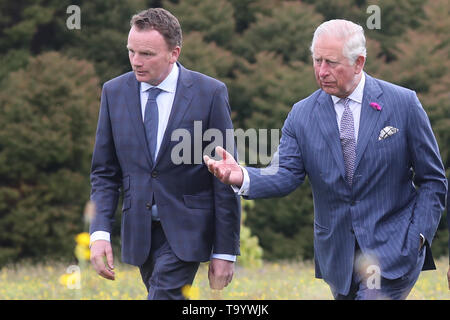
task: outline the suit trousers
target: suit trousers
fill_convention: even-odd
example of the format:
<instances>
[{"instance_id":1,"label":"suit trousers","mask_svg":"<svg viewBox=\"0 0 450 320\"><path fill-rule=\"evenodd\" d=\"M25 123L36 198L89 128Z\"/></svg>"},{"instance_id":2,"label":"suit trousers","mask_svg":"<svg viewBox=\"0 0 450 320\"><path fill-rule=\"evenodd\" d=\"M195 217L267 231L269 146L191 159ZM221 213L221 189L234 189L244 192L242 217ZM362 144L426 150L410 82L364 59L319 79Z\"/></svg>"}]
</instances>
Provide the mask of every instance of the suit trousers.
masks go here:
<instances>
[{"instance_id":1,"label":"suit trousers","mask_svg":"<svg viewBox=\"0 0 450 320\"><path fill-rule=\"evenodd\" d=\"M142 279L148 291L148 300L186 300L182 293L182 288L186 285L191 285L195 277L200 263L198 262L188 262L180 260L173 252L167 240L160 222L152 221L152 231L151 248L150 253L145 263L139 267Z\"/></svg>"},{"instance_id":2,"label":"suit trousers","mask_svg":"<svg viewBox=\"0 0 450 320\"><path fill-rule=\"evenodd\" d=\"M363 274L362 270L357 270L356 262L352 276L352 281L349 293L346 295L339 294L332 289L331 290L335 300L402 300L406 299L417 280L424 264L425 256L425 245L423 245L419 252L416 264L411 270L401 277L396 279L387 279L379 275L379 282L373 281L373 277L369 278ZM361 254L357 241L356 244L355 257L357 257Z\"/></svg>"}]
</instances>

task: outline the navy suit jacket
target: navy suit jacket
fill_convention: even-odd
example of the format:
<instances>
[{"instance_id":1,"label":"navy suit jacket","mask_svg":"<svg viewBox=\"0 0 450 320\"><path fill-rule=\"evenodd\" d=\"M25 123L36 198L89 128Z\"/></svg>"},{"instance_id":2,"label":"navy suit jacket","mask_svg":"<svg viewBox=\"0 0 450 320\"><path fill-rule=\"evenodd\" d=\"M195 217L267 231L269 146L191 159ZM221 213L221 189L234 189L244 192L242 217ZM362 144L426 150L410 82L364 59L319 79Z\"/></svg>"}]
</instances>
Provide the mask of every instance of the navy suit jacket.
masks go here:
<instances>
[{"instance_id":1,"label":"navy suit jacket","mask_svg":"<svg viewBox=\"0 0 450 320\"><path fill-rule=\"evenodd\" d=\"M157 206L161 224L171 248L180 259L186 261L209 261L212 252L217 253L235 255L239 255L240 198L235 195L231 187L220 183L207 169L203 162L201 154L194 155L194 143L201 141L201 152L207 143L202 141L202 136L194 136L194 121L201 121L202 133L210 128L219 129L226 138L225 130L233 128L231 120L227 89L222 82L199 73L188 70L178 64L180 69L176 92L168 123L156 161L152 161L147 145L139 95L139 85L133 72L129 72L107 82L103 87L91 172L91 200L96 204L96 214L90 227L90 232L101 231L111 232L121 188L123 192L122 220L121 227L122 257L124 262L139 266L147 260L151 245L151 208L153 195ZM187 142L191 149L191 163L175 164L171 158L172 150L180 141L171 141L172 132L178 128L184 128L192 134L192 140Z\"/></svg>"},{"instance_id":2,"label":"navy suit jacket","mask_svg":"<svg viewBox=\"0 0 450 320\"><path fill-rule=\"evenodd\" d=\"M356 239L362 251L375 257L378 261L382 276L389 279L399 278L415 266L419 252L420 232L426 237L426 261L423 269L435 268L430 247L444 208L447 183L437 144L427 116L416 95L413 91L371 77L366 75L357 145L355 170L352 187L346 182L343 156L334 106L330 95L320 90L294 105L284 124L279 148L269 167L264 169L248 168L250 180L249 198L282 196L291 192L302 183L307 174L312 187L314 202L314 241L316 276L322 278L341 294L348 294L352 276ZM380 131L388 125L400 129L397 133L383 140L378 140ZM369 106L372 101L382 106L382 110L378 111Z\"/></svg>"}]
</instances>

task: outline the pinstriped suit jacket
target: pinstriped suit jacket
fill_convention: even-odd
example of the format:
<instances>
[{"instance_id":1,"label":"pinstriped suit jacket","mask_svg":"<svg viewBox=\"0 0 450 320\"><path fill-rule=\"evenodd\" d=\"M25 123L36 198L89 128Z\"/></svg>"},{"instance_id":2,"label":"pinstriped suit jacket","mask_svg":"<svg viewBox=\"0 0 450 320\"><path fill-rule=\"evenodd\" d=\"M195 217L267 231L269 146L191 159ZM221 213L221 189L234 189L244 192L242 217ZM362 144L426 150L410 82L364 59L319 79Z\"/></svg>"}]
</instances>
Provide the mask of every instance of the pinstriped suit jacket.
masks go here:
<instances>
[{"instance_id":1,"label":"pinstriped suit jacket","mask_svg":"<svg viewBox=\"0 0 450 320\"><path fill-rule=\"evenodd\" d=\"M335 112L331 96L320 90L294 105L284 124L279 148L269 167L263 169L249 168L250 186L248 199L282 196L291 192L301 184L307 174L312 187L314 202L314 238L316 277L322 278L341 294L348 294L352 276L356 239L363 253L371 253L378 261L382 276L389 279L399 278L415 266L419 250L421 232L426 238L426 261L423 269L435 269L430 246L442 214L447 190L447 183L437 144L427 116L418 99L415 92L366 75L357 145L355 169L352 188L346 183L344 163ZM397 133L383 140L378 140L380 130L388 126L400 129ZM382 106L382 110L378 111L369 106L372 101Z\"/></svg>"},{"instance_id":2,"label":"pinstriped suit jacket","mask_svg":"<svg viewBox=\"0 0 450 320\"><path fill-rule=\"evenodd\" d=\"M448 189L447 200L447 225L449 232L450 230L450 188ZM450 231L449 233L448 243L449 255L449 264L450 262ZM450 177L447 181L448 184L450 184Z\"/></svg>"}]
</instances>

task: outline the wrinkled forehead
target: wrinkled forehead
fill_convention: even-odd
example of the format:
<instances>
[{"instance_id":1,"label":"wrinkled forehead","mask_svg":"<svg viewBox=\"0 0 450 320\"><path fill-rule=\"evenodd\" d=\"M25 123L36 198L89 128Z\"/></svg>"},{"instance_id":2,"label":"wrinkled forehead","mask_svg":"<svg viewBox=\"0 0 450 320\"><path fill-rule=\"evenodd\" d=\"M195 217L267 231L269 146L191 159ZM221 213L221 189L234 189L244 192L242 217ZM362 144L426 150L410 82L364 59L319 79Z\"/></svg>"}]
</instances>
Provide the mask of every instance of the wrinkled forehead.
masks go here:
<instances>
[{"instance_id":1,"label":"wrinkled forehead","mask_svg":"<svg viewBox=\"0 0 450 320\"><path fill-rule=\"evenodd\" d=\"M325 35L321 35L323 36L318 37L315 42L313 48L313 58L329 58L340 59L344 58L343 51L345 40L346 39Z\"/></svg>"}]
</instances>

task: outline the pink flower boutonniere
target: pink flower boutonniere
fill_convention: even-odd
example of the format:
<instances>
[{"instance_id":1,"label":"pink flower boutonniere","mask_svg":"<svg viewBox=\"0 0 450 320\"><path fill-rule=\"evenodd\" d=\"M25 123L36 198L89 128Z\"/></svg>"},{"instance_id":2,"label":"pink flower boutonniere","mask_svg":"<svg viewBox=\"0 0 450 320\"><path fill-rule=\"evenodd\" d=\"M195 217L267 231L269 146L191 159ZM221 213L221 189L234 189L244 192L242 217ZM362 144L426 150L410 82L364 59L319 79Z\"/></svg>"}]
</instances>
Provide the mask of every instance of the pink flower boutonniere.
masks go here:
<instances>
[{"instance_id":1,"label":"pink flower boutonniere","mask_svg":"<svg viewBox=\"0 0 450 320\"><path fill-rule=\"evenodd\" d=\"M378 111L381 111L382 107L377 103L375 102L371 102L370 105L372 108Z\"/></svg>"}]
</instances>

